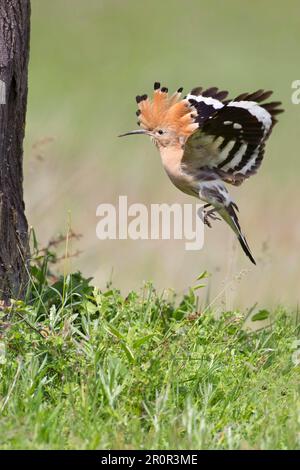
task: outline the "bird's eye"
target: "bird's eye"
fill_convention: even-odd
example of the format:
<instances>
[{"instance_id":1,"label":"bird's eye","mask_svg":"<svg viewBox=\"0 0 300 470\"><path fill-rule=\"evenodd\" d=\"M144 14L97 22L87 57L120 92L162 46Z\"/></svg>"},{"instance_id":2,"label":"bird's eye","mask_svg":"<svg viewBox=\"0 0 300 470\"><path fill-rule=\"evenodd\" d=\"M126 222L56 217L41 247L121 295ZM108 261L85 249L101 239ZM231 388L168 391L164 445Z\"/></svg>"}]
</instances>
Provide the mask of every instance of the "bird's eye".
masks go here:
<instances>
[{"instance_id":1,"label":"bird's eye","mask_svg":"<svg viewBox=\"0 0 300 470\"><path fill-rule=\"evenodd\" d=\"M159 129L158 132L158 134L162 135L164 133L162 129Z\"/></svg>"}]
</instances>

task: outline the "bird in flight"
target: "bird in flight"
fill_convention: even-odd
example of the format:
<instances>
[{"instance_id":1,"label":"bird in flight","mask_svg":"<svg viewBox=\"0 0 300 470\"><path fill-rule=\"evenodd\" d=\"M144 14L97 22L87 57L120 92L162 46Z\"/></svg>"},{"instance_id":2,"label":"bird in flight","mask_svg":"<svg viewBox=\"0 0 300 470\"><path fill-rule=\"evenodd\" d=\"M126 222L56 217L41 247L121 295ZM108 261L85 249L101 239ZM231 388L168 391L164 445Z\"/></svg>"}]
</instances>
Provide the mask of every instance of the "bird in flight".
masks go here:
<instances>
[{"instance_id":1,"label":"bird in flight","mask_svg":"<svg viewBox=\"0 0 300 470\"><path fill-rule=\"evenodd\" d=\"M205 202L204 223L211 227L210 221L222 217L235 233L243 250L252 262L256 264L246 239L241 230L237 214L238 207L231 197L225 183L238 186L246 179L256 173L263 159L265 143L269 136L276 121L276 115L283 112L280 102L264 102L271 96L272 91L259 90L252 93L244 93L231 100L227 99L228 91L221 91L215 87L204 89L200 87L194 88L186 97L182 98L182 87L170 96L167 89L156 82L154 86L154 94L152 100L145 94L136 96L138 124L141 128L121 135L120 137L128 135L141 134L150 136L160 153L163 166L167 174L175 186L186 194L193 195Z\"/></svg>"}]
</instances>

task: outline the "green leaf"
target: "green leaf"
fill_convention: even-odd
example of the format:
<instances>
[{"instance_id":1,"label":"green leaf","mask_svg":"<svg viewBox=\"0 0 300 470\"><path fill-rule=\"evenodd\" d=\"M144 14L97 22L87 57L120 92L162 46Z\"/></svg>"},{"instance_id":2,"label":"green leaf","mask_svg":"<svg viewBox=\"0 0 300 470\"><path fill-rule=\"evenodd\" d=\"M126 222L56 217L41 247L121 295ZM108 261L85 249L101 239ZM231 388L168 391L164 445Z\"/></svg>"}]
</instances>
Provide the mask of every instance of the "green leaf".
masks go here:
<instances>
[{"instance_id":1,"label":"green leaf","mask_svg":"<svg viewBox=\"0 0 300 470\"><path fill-rule=\"evenodd\" d=\"M138 339L133 342L133 346L134 348L138 348L140 346L145 343L154 336L154 334L150 334L148 335L147 335Z\"/></svg>"},{"instance_id":2,"label":"green leaf","mask_svg":"<svg viewBox=\"0 0 300 470\"><path fill-rule=\"evenodd\" d=\"M208 278L209 276L209 274L206 270L202 272L196 279L198 281L202 279Z\"/></svg>"},{"instance_id":3,"label":"green leaf","mask_svg":"<svg viewBox=\"0 0 300 470\"><path fill-rule=\"evenodd\" d=\"M85 304L85 308L88 314L92 315L96 313L98 310L98 306L93 303L94 302L88 301Z\"/></svg>"},{"instance_id":4,"label":"green leaf","mask_svg":"<svg viewBox=\"0 0 300 470\"><path fill-rule=\"evenodd\" d=\"M125 338L118 330L111 325L106 325L104 328L110 333L118 338L122 340L126 339Z\"/></svg>"},{"instance_id":5,"label":"green leaf","mask_svg":"<svg viewBox=\"0 0 300 470\"><path fill-rule=\"evenodd\" d=\"M194 285L193 290L196 290L202 288L207 286L204 284L199 284L195 286Z\"/></svg>"},{"instance_id":6,"label":"green leaf","mask_svg":"<svg viewBox=\"0 0 300 470\"><path fill-rule=\"evenodd\" d=\"M121 347L125 353L130 363L131 363L135 362L135 358L133 353L128 345L123 341L121 341L120 344Z\"/></svg>"},{"instance_id":7,"label":"green leaf","mask_svg":"<svg viewBox=\"0 0 300 470\"><path fill-rule=\"evenodd\" d=\"M252 317L252 321L260 321L264 320L268 318L270 314L270 312L264 309L262 309Z\"/></svg>"}]
</instances>

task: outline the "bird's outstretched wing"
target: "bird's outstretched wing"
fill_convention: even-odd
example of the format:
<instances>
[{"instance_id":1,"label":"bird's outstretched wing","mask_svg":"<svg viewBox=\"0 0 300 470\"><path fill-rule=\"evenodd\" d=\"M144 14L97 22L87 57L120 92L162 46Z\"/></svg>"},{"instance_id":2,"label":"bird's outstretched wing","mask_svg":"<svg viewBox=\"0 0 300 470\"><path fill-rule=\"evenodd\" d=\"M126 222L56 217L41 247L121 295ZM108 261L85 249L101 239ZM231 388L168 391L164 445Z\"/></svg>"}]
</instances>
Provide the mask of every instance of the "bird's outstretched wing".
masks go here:
<instances>
[{"instance_id":1,"label":"bird's outstretched wing","mask_svg":"<svg viewBox=\"0 0 300 470\"><path fill-rule=\"evenodd\" d=\"M207 89L203 89L202 87L197 87L192 90L190 94L186 97L192 105L196 108L197 114L195 121L199 124L199 128L218 110L224 107L225 99L228 95L228 91L220 90L216 87L212 87Z\"/></svg>"},{"instance_id":2,"label":"bird's outstretched wing","mask_svg":"<svg viewBox=\"0 0 300 470\"><path fill-rule=\"evenodd\" d=\"M276 115L284 111L280 108L281 102L263 103L273 92L260 90L253 93L245 93L232 100L223 101L228 92L220 92L215 87L204 91L199 88L194 90L186 97L197 112L195 119L199 127L186 141L182 163L188 163L195 170L206 167L214 170L222 180L236 185L240 184L247 178L256 172L260 165L263 158L265 143L271 132L276 120Z\"/></svg>"}]
</instances>

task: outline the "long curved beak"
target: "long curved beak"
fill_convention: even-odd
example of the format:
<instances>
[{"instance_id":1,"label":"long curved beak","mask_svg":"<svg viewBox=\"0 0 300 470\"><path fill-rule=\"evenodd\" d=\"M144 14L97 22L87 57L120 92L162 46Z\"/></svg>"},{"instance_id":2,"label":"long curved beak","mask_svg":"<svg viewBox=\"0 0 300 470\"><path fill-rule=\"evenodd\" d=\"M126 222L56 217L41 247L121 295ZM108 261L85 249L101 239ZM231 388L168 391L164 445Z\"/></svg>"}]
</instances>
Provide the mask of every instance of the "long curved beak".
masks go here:
<instances>
[{"instance_id":1,"label":"long curved beak","mask_svg":"<svg viewBox=\"0 0 300 470\"><path fill-rule=\"evenodd\" d=\"M140 130L136 130L125 133L118 136L118 137L122 137L130 135L147 134L148 134L148 131L147 131L143 129L138 129Z\"/></svg>"}]
</instances>

